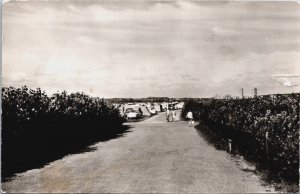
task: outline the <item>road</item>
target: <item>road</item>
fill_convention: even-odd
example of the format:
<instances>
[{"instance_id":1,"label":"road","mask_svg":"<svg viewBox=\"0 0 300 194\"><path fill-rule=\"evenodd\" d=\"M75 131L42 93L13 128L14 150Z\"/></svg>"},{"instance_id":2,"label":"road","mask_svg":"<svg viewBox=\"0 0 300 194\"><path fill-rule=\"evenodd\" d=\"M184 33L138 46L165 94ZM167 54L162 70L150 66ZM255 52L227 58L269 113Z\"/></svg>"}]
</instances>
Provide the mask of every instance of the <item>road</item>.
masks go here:
<instances>
[{"instance_id":1,"label":"road","mask_svg":"<svg viewBox=\"0 0 300 194\"><path fill-rule=\"evenodd\" d=\"M217 150L206 142L197 132L194 127L188 127L187 122L183 121L179 121L167 123L165 120L164 113L141 122L129 123L132 127L130 132L123 137L105 142L100 142L94 145L96 151L77 154L67 156L62 159L53 162L43 168L31 170L20 174L9 182L2 183L2 190L6 192L15 192L19 193L30 192L65 192L106 193L194 193L253 193L270 191L274 192L273 187L267 185L248 169L252 168L245 161L233 159L229 154L224 151Z\"/></svg>"}]
</instances>

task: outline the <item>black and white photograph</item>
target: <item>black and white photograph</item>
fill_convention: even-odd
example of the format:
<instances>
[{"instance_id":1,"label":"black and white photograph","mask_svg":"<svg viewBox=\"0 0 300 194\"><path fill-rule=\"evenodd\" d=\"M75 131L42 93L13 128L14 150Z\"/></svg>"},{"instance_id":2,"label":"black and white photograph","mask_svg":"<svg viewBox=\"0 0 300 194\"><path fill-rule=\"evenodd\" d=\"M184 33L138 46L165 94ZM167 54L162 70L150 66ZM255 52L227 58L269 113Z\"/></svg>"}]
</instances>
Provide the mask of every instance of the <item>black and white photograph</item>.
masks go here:
<instances>
[{"instance_id":1,"label":"black and white photograph","mask_svg":"<svg viewBox=\"0 0 300 194\"><path fill-rule=\"evenodd\" d=\"M2 30L1 83L1 193L299 193L300 63L300 1L209 0L1 0Z\"/></svg>"}]
</instances>

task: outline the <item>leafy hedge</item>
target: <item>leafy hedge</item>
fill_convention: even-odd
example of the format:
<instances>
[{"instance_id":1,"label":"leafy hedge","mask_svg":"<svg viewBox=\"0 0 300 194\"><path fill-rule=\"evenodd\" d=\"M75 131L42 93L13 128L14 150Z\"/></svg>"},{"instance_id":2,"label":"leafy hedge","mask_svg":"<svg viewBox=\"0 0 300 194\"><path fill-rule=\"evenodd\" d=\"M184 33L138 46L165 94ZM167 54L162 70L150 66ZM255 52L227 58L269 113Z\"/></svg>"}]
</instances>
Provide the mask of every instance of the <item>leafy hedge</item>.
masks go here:
<instances>
[{"instance_id":1,"label":"leafy hedge","mask_svg":"<svg viewBox=\"0 0 300 194\"><path fill-rule=\"evenodd\" d=\"M200 118L202 122L209 126L213 132L218 134L224 140L231 139L234 149L252 160L256 161L259 167L268 169L272 174L283 178L289 181L299 181L299 106L300 94L284 95L262 96L256 98L246 99L216 100L188 101L183 110L184 115L189 110L195 111L196 118ZM268 155L266 144L266 131L268 134L267 142L268 144Z\"/></svg>"},{"instance_id":2,"label":"leafy hedge","mask_svg":"<svg viewBox=\"0 0 300 194\"><path fill-rule=\"evenodd\" d=\"M75 93L67 94L66 92L56 93L51 96L47 96L45 92L40 89L32 90L25 86L21 88L7 87L2 88L2 177L4 178L16 172L20 172L38 166L69 153L73 152L101 139L107 139L118 135L123 130L121 126L124 120L119 114L119 110L106 105L105 100L98 98L93 98L83 93Z\"/></svg>"}]
</instances>

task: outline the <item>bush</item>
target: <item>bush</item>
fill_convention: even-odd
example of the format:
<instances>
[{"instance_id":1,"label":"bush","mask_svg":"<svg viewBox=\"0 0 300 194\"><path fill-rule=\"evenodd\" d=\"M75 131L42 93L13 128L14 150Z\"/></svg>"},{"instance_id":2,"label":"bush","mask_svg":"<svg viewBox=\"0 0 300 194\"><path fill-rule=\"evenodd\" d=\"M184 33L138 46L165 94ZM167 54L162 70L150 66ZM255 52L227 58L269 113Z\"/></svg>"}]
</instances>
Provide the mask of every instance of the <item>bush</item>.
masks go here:
<instances>
[{"instance_id":1,"label":"bush","mask_svg":"<svg viewBox=\"0 0 300 194\"><path fill-rule=\"evenodd\" d=\"M116 136L124 129L121 127L124 120L119 114L118 109L108 106L103 99L97 98L93 98L83 93L75 93L67 94L66 92L56 93L49 97L40 89L32 90L25 86L21 88L7 87L2 88L2 177L4 178L9 176L16 172L20 172L43 164L58 158L66 154L71 153L83 148L88 145L99 140L104 140Z\"/></svg>"},{"instance_id":2,"label":"bush","mask_svg":"<svg viewBox=\"0 0 300 194\"><path fill-rule=\"evenodd\" d=\"M202 122L211 127L213 132L218 134L223 140L232 139L233 148L248 158L257 162L258 166L262 168L267 168L269 172L288 181L298 182L299 178L299 104L300 94L291 94L287 95L261 96L256 98L244 99L218 100L191 102L187 103L187 107L183 110L192 109L188 106L198 107L195 111L200 112L200 118ZM266 153L266 132L268 135L268 156Z\"/></svg>"},{"instance_id":3,"label":"bush","mask_svg":"<svg viewBox=\"0 0 300 194\"><path fill-rule=\"evenodd\" d=\"M184 104L184 106L182 110L182 117L185 119L186 116L189 111L191 111L193 114L194 119L199 120L200 118L200 113L202 109L203 111L203 103L199 103L196 101L192 99L187 100Z\"/></svg>"}]
</instances>

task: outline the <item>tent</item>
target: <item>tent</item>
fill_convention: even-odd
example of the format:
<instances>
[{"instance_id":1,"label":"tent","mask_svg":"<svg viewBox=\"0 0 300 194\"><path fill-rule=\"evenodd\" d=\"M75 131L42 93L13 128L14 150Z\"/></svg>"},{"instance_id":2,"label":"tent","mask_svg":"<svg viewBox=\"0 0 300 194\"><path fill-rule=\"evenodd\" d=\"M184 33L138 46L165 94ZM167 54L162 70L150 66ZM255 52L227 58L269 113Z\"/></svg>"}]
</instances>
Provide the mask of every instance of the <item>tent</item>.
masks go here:
<instances>
[{"instance_id":1,"label":"tent","mask_svg":"<svg viewBox=\"0 0 300 194\"><path fill-rule=\"evenodd\" d=\"M162 103L161 104L162 110L165 110L163 111L167 110L168 106L168 103L164 102Z\"/></svg>"},{"instance_id":2,"label":"tent","mask_svg":"<svg viewBox=\"0 0 300 194\"><path fill-rule=\"evenodd\" d=\"M151 116L151 114L148 109L145 105L141 105L140 108L141 111L143 116Z\"/></svg>"},{"instance_id":3,"label":"tent","mask_svg":"<svg viewBox=\"0 0 300 194\"><path fill-rule=\"evenodd\" d=\"M131 108L137 111L139 111L139 105L137 104L129 104L125 105L125 112L126 110L126 109Z\"/></svg>"},{"instance_id":4,"label":"tent","mask_svg":"<svg viewBox=\"0 0 300 194\"><path fill-rule=\"evenodd\" d=\"M161 112L162 110L161 105L160 104L156 104L155 103L154 108L156 112Z\"/></svg>"},{"instance_id":5,"label":"tent","mask_svg":"<svg viewBox=\"0 0 300 194\"><path fill-rule=\"evenodd\" d=\"M182 109L184 105L184 102L181 102L175 105L176 110L177 109Z\"/></svg>"}]
</instances>

